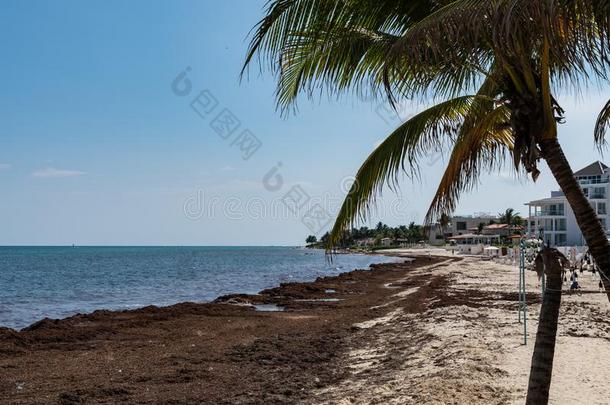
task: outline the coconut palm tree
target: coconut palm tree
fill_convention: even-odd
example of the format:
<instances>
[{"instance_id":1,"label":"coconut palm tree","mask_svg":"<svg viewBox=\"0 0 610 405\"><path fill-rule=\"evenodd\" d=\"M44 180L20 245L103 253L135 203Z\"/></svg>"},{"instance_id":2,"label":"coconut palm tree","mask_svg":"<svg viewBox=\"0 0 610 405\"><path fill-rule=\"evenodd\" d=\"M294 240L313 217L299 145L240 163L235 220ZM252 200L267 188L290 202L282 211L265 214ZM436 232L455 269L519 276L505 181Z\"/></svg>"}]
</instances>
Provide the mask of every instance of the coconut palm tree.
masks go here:
<instances>
[{"instance_id":1,"label":"coconut palm tree","mask_svg":"<svg viewBox=\"0 0 610 405\"><path fill-rule=\"evenodd\" d=\"M515 226L522 226L523 220L518 212L517 212L512 208L507 208L504 213L499 213L498 215L500 223L507 224L508 228L509 234L512 234Z\"/></svg>"},{"instance_id":2,"label":"coconut palm tree","mask_svg":"<svg viewBox=\"0 0 610 405\"><path fill-rule=\"evenodd\" d=\"M545 247L536 258L536 270L540 276L544 271L546 278L546 285L540 312L534 349L532 359L527 393L526 404L544 404L548 402L551 381L558 322L561 301L563 270L569 263L565 256L555 249Z\"/></svg>"},{"instance_id":3,"label":"coconut palm tree","mask_svg":"<svg viewBox=\"0 0 610 405\"><path fill-rule=\"evenodd\" d=\"M511 225L513 224L515 216L518 215L513 208L507 208L504 213L499 213L498 215L500 223Z\"/></svg>"},{"instance_id":4,"label":"coconut palm tree","mask_svg":"<svg viewBox=\"0 0 610 405\"><path fill-rule=\"evenodd\" d=\"M350 92L374 98L383 96L396 108L406 99L431 100L434 104L398 126L364 162L339 212L328 241L330 246L338 243L344 230L349 229L355 221L366 218L375 199L385 185L396 186L402 171L413 179L418 178L420 161L431 153L448 152L448 163L426 217L427 223L454 211L461 194L475 188L481 174L499 169L509 156L518 175L528 174L535 181L539 175L538 163L544 160L567 198L592 254L605 276L605 290L610 298L610 245L596 215L575 178L557 138L558 126L564 119L564 112L554 96L563 88L586 89L586 84L607 81L610 70L610 0L376 0L270 0L265 16L255 28L244 69L257 54L262 67L268 67L278 78L277 94L278 106L285 112L296 105L297 96L303 93L311 97L323 91L335 97ZM593 140L600 149L605 145L605 134L610 125L610 101L599 115Z\"/></svg>"}]
</instances>

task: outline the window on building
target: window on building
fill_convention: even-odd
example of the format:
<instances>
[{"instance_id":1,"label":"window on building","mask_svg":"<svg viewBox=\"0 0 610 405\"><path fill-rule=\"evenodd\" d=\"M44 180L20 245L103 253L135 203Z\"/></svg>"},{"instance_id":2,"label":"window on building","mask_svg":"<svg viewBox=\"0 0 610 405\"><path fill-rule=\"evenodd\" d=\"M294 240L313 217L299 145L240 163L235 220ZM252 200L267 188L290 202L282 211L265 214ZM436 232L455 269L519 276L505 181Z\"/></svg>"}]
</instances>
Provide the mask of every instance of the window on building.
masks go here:
<instances>
[{"instance_id":1,"label":"window on building","mask_svg":"<svg viewBox=\"0 0 610 405\"><path fill-rule=\"evenodd\" d=\"M600 202L598 203L597 204L597 214L600 215L607 215L606 204L605 202Z\"/></svg>"},{"instance_id":2,"label":"window on building","mask_svg":"<svg viewBox=\"0 0 610 405\"><path fill-rule=\"evenodd\" d=\"M567 243L567 237L565 233L559 233L555 234L555 245L558 246L565 246Z\"/></svg>"},{"instance_id":3,"label":"window on building","mask_svg":"<svg viewBox=\"0 0 610 405\"><path fill-rule=\"evenodd\" d=\"M577 177L577 179L580 183L584 185L589 184L598 184L602 182L602 176L600 175L594 175L592 176L581 176Z\"/></svg>"},{"instance_id":4,"label":"window on building","mask_svg":"<svg viewBox=\"0 0 610 405\"><path fill-rule=\"evenodd\" d=\"M605 198L605 188L601 187L596 187L592 189L592 192L590 196L588 197L591 198L598 199Z\"/></svg>"},{"instance_id":5,"label":"window on building","mask_svg":"<svg viewBox=\"0 0 610 405\"><path fill-rule=\"evenodd\" d=\"M558 204L552 204L548 206L548 215L555 216L563 216L564 214L564 206L563 202Z\"/></svg>"},{"instance_id":6,"label":"window on building","mask_svg":"<svg viewBox=\"0 0 610 405\"><path fill-rule=\"evenodd\" d=\"M566 220L562 218L560 219L556 219L555 222L555 226L554 230L557 231L566 231Z\"/></svg>"},{"instance_id":7,"label":"window on building","mask_svg":"<svg viewBox=\"0 0 610 405\"><path fill-rule=\"evenodd\" d=\"M467 223L465 222L457 222L456 225L457 230L459 231L463 231L467 230Z\"/></svg>"},{"instance_id":8,"label":"window on building","mask_svg":"<svg viewBox=\"0 0 610 405\"><path fill-rule=\"evenodd\" d=\"M543 228L544 228L545 231L552 231L554 230L553 225L553 219L545 219Z\"/></svg>"},{"instance_id":9,"label":"window on building","mask_svg":"<svg viewBox=\"0 0 610 405\"><path fill-rule=\"evenodd\" d=\"M607 229L606 226L606 222L605 218L598 218L603 229L605 230Z\"/></svg>"}]
</instances>

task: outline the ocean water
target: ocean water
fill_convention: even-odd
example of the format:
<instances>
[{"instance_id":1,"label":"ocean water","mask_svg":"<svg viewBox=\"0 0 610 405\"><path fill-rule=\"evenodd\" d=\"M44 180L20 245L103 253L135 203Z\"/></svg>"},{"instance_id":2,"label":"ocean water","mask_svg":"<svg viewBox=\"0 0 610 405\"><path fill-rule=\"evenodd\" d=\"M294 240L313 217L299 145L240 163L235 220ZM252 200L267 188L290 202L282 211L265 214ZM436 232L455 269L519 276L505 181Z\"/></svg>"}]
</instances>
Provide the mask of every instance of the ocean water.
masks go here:
<instances>
[{"instance_id":1,"label":"ocean water","mask_svg":"<svg viewBox=\"0 0 610 405\"><path fill-rule=\"evenodd\" d=\"M325 260L323 251L285 247L21 247L0 247L0 326L19 329L45 317L61 318L98 309L129 309L150 305L163 306L185 301L204 302L228 293L255 293L263 289L275 286L282 282L314 280L318 276L333 275L359 268L367 268L370 264L395 260L383 256L350 255L338 255L330 266Z\"/></svg>"}]
</instances>

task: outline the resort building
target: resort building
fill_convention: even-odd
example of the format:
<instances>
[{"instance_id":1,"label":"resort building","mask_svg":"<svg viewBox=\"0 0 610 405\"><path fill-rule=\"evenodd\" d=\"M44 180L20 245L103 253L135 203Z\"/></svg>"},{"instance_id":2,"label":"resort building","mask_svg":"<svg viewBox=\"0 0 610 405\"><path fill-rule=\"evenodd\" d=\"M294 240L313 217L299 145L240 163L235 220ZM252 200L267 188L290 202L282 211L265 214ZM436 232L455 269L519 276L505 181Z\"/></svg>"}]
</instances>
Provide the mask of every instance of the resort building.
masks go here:
<instances>
[{"instance_id":1,"label":"resort building","mask_svg":"<svg viewBox=\"0 0 610 405\"><path fill-rule=\"evenodd\" d=\"M553 246L581 246L586 245L584 241L573 212L562 191L552 191L550 197L528 202L524 205L529 206L529 214L527 224L527 233L533 237L542 236L546 244ZM576 178L593 208L597 214L604 230L608 230L608 222L607 209L609 202L610 168L601 162L597 161L574 173Z\"/></svg>"},{"instance_id":2,"label":"resort building","mask_svg":"<svg viewBox=\"0 0 610 405\"><path fill-rule=\"evenodd\" d=\"M459 252L465 254L483 254L485 247L496 243L500 243L501 239L500 235L490 235L468 234L461 234L463 235L454 236L449 238L451 245L456 246Z\"/></svg>"},{"instance_id":3,"label":"resort building","mask_svg":"<svg viewBox=\"0 0 610 405\"><path fill-rule=\"evenodd\" d=\"M385 237L380 240L381 246L388 247L392 245L393 241L391 238Z\"/></svg>"},{"instance_id":4,"label":"resort building","mask_svg":"<svg viewBox=\"0 0 610 405\"><path fill-rule=\"evenodd\" d=\"M475 234L479 233L480 224L483 224L483 233L490 235L500 233L502 236L502 231L491 230L485 231L485 230L500 219L496 216L485 213L476 213L473 215L457 215L452 217L450 223L445 227L441 227L439 223L429 224L426 229L426 233L428 236L428 243L431 245L442 245L453 236L457 236L469 234ZM507 224L502 226L508 227Z\"/></svg>"},{"instance_id":5,"label":"resort building","mask_svg":"<svg viewBox=\"0 0 610 405\"><path fill-rule=\"evenodd\" d=\"M506 238L510 237L515 234L519 234L523 231L523 227L516 225L512 225L501 223L497 224L491 224L484 227L483 228L481 233L485 235L498 235L502 237Z\"/></svg>"},{"instance_id":6,"label":"resort building","mask_svg":"<svg viewBox=\"0 0 610 405\"><path fill-rule=\"evenodd\" d=\"M470 234L477 232L480 224L485 226L498 221L499 217L488 214L480 213L475 213L474 215L464 216L465 215L453 216L451 219L450 231L448 236L456 236Z\"/></svg>"},{"instance_id":7,"label":"resort building","mask_svg":"<svg viewBox=\"0 0 610 405\"><path fill-rule=\"evenodd\" d=\"M360 239L356 240L356 245L360 247L371 247L375 245L375 238L362 238L364 239Z\"/></svg>"},{"instance_id":8,"label":"resort building","mask_svg":"<svg viewBox=\"0 0 610 405\"><path fill-rule=\"evenodd\" d=\"M428 237L428 244L436 246L444 245L447 237L451 236L451 230L449 225L446 229L442 227L437 223L426 225L425 232Z\"/></svg>"}]
</instances>

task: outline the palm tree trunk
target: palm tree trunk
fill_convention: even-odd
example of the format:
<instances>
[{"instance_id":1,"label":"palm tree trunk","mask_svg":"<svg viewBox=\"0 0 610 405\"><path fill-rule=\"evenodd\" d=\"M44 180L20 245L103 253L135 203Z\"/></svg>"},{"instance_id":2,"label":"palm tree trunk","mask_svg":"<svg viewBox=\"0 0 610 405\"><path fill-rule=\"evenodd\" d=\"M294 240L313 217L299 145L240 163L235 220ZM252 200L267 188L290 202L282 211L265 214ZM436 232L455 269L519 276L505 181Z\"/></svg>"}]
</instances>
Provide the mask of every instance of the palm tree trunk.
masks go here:
<instances>
[{"instance_id":1,"label":"palm tree trunk","mask_svg":"<svg viewBox=\"0 0 610 405\"><path fill-rule=\"evenodd\" d=\"M604 276L601 277L603 282L606 293L610 302L610 244L594 210L585 196L583 191L576 179L557 139L549 139L540 142L543 157L546 161L572 209L580 229L587 244L590 252Z\"/></svg>"},{"instance_id":2,"label":"palm tree trunk","mask_svg":"<svg viewBox=\"0 0 610 405\"><path fill-rule=\"evenodd\" d=\"M559 255L555 249L545 248L541 253L543 258L546 277L546 284L539 320L531 366L527 394L526 405L539 405L548 403L551 380L558 321L562 290L562 267L559 261Z\"/></svg>"}]
</instances>

